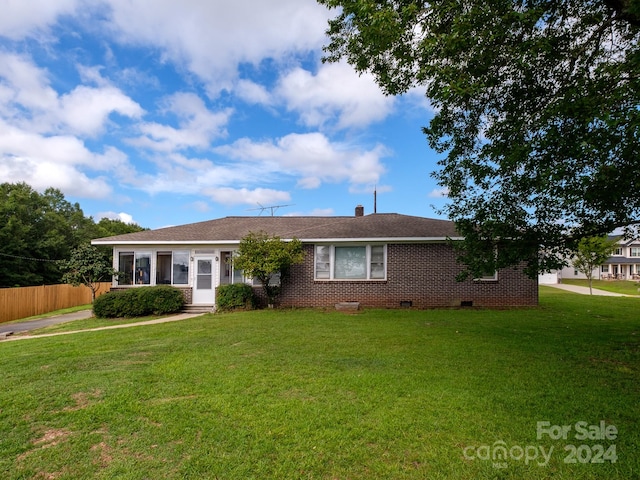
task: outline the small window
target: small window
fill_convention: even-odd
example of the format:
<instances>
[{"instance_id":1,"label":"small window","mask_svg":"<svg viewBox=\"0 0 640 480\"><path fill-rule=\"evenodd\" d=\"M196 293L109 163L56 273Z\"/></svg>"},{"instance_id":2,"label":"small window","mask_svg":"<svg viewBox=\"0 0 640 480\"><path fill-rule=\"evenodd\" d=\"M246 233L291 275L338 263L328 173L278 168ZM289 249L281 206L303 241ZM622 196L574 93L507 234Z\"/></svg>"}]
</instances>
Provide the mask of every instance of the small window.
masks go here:
<instances>
[{"instance_id":1,"label":"small window","mask_svg":"<svg viewBox=\"0 0 640 480\"><path fill-rule=\"evenodd\" d=\"M318 245L320 246L316 246L316 250L315 265L316 269L315 278L318 279L330 279L330 246L322 246Z\"/></svg>"},{"instance_id":2,"label":"small window","mask_svg":"<svg viewBox=\"0 0 640 480\"><path fill-rule=\"evenodd\" d=\"M601 272L604 273L609 273L609 265L602 265L601 268Z\"/></svg>"},{"instance_id":3,"label":"small window","mask_svg":"<svg viewBox=\"0 0 640 480\"><path fill-rule=\"evenodd\" d=\"M474 280L479 281L496 281L498 280L498 276L497 271L493 273L489 273L480 277L474 279Z\"/></svg>"},{"instance_id":4,"label":"small window","mask_svg":"<svg viewBox=\"0 0 640 480\"><path fill-rule=\"evenodd\" d=\"M385 279L384 256L384 248L381 244L376 246L371 246L370 279Z\"/></svg>"},{"instance_id":5,"label":"small window","mask_svg":"<svg viewBox=\"0 0 640 480\"><path fill-rule=\"evenodd\" d=\"M613 255L618 256L624 255L621 247L617 247L614 251Z\"/></svg>"}]
</instances>

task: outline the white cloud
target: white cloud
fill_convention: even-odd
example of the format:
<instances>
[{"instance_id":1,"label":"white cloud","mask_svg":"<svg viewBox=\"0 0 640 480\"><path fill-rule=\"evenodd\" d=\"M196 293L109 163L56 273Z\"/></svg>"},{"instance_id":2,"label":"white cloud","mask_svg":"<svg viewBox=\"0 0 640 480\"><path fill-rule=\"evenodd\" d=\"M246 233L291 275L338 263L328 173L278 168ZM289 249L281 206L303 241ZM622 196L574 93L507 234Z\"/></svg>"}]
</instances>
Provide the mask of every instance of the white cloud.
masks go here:
<instances>
[{"instance_id":1,"label":"white cloud","mask_svg":"<svg viewBox=\"0 0 640 480\"><path fill-rule=\"evenodd\" d=\"M301 68L294 69L281 78L275 92L282 100L288 110L297 112L306 126L320 127L329 122L340 128L363 127L384 119L392 112L394 105L394 97L384 95L375 82L372 76L368 74L358 75L351 66L344 63L322 64L315 75Z\"/></svg>"},{"instance_id":2,"label":"white cloud","mask_svg":"<svg viewBox=\"0 0 640 480\"><path fill-rule=\"evenodd\" d=\"M325 32L330 12L313 0L237 0L231 3L218 0L98 0L33 0L20 3L0 0L3 13L0 23L0 34L16 40L29 36L41 41L34 58L0 49L0 181L25 181L37 188L55 187L80 197L113 199L121 190L118 185L150 194L196 195L226 205L289 204L291 195L281 183L314 190L326 183L348 183L350 191L363 190L379 182L385 170L382 160L388 153L382 145L366 147L334 141L324 133L292 133L287 122L295 115L305 127L327 131L365 127L391 115L395 99L383 95L369 75L358 76L346 63L319 65L315 74L296 66L302 57L310 61L326 41ZM242 107L237 100L268 108L276 123L280 115L286 122L264 129L234 109ZM48 28L67 14L78 32L65 31L65 51L59 50L54 38L48 36ZM67 50L67 41L75 34L90 41ZM157 95L180 90L157 102L157 111L145 111ZM99 58L106 66L77 64L78 59ZM247 126L253 137L239 138L235 126ZM207 212L209 203L202 201L191 203L191 208ZM213 142L235 135L227 146L215 147ZM63 19L55 31L66 29L70 23ZM125 220L127 213L105 212ZM147 57L138 63L129 61L140 54ZM124 152L132 150L135 167ZM331 215L332 208L312 214ZM78 70L69 76L69 65ZM267 139L277 131L280 138ZM133 86L123 92L118 86ZM42 52L52 52L46 60ZM108 42L119 42L118 49ZM165 68L154 70L160 62Z\"/></svg>"},{"instance_id":3,"label":"white cloud","mask_svg":"<svg viewBox=\"0 0 640 480\"><path fill-rule=\"evenodd\" d=\"M336 213L335 212L333 208L328 208L320 209L318 208L313 210L307 215L310 216L332 216Z\"/></svg>"},{"instance_id":4,"label":"white cloud","mask_svg":"<svg viewBox=\"0 0 640 480\"><path fill-rule=\"evenodd\" d=\"M13 0L5 0L0 3L0 35L15 40L17 40L27 35L32 34L40 30L46 30L49 25L54 22L60 15L72 13L81 2L78 0L31 0L27 1Z\"/></svg>"},{"instance_id":5,"label":"white cloud","mask_svg":"<svg viewBox=\"0 0 640 480\"><path fill-rule=\"evenodd\" d=\"M403 98L409 101L413 106L426 111L432 114L438 111L438 109L434 107L429 99L426 95L426 88L423 86L412 87L407 93L403 94Z\"/></svg>"},{"instance_id":6,"label":"white cloud","mask_svg":"<svg viewBox=\"0 0 640 480\"><path fill-rule=\"evenodd\" d=\"M272 99L271 95L265 87L249 80L240 80L235 87L234 92L237 96L246 102L252 104L259 104L267 106L272 105Z\"/></svg>"},{"instance_id":7,"label":"white cloud","mask_svg":"<svg viewBox=\"0 0 640 480\"><path fill-rule=\"evenodd\" d=\"M189 208L193 209L199 212L206 212L210 211L211 207L210 206L207 202L201 201L196 201L191 203L188 207Z\"/></svg>"},{"instance_id":8,"label":"white cloud","mask_svg":"<svg viewBox=\"0 0 640 480\"><path fill-rule=\"evenodd\" d=\"M138 224L134 220L132 215L124 212L117 213L112 211L108 211L106 212L101 212L96 215L98 220L105 218L112 220L119 220L125 223L130 224Z\"/></svg>"},{"instance_id":9,"label":"white cloud","mask_svg":"<svg viewBox=\"0 0 640 480\"><path fill-rule=\"evenodd\" d=\"M178 2L171 0L108 0L111 10L107 16L116 41L161 48L166 59L184 66L208 84L210 93L214 96L223 89L231 89L232 83L237 77L238 65L242 63L259 64L264 58L282 58L293 52L306 52L320 48L325 40L326 21L330 16L326 8L313 1L303 2L299 0L237 0L233 2L221 1L185 0Z\"/></svg>"},{"instance_id":10,"label":"white cloud","mask_svg":"<svg viewBox=\"0 0 640 480\"><path fill-rule=\"evenodd\" d=\"M116 112L124 116L138 118L144 113L141 107L115 87L105 85L97 88L80 85L67 94L60 96L50 85L47 71L36 66L30 58L0 51L0 85L4 83L0 100L0 116L30 131L44 133L62 133L94 136L101 132L110 114Z\"/></svg>"},{"instance_id":11,"label":"white cloud","mask_svg":"<svg viewBox=\"0 0 640 480\"><path fill-rule=\"evenodd\" d=\"M6 52L0 51L0 79L10 94L6 94L6 101L10 104L17 104L29 110L33 109L39 111L55 110L57 108L58 94L50 87L47 72L34 64L30 58ZM10 105L4 105L5 109Z\"/></svg>"},{"instance_id":12,"label":"white cloud","mask_svg":"<svg viewBox=\"0 0 640 480\"><path fill-rule=\"evenodd\" d=\"M60 118L72 132L82 135L94 136L101 132L110 114L115 112L127 117L138 118L142 116L143 112L142 108L119 90L112 87L95 88L79 86L71 92L60 99Z\"/></svg>"},{"instance_id":13,"label":"white cloud","mask_svg":"<svg viewBox=\"0 0 640 480\"><path fill-rule=\"evenodd\" d=\"M166 99L165 112L173 115L177 118L178 128L168 125L155 122L144 123L139 127L144 136L134 139L129 142L134 145L158 151L171 152L188 148L196 148L203 149L208 147L213 139L227 136L226 126L233 112L229 107L219 112L211 112L197 95L190 93L176 93Z\"/></svg>"},{"instance_id":14,"label":"white cloud","mask_svg":"<svg viewBox=\"0 0 640 480\"><path fill-rule=\"evenodd\" d=\"M449 193L449 192L448 188L438 188L433 190L428 194L429 199L430 198L438 198L447 197Z\"/></svg>"},{"instance_id":15,"label":"white cloud","mask_svg":"<svg viewBox=\"0 0 640 480\"><path fill-rule=\"evenodd\" d=\"M271 189L259 188L253 189L241 188L239 189L227 187L215 188L204 189L202 193L218 203L226 205L253 205L259 208L262 205L272 205L277 203L290 201L290 193Z\"/></svg>"},{"instance_id":16,"label":"white cloud","mask_svg":"<svg viewBox=\"0 0 640 480\"><path fill-rule=\"evenodd\" d=\"M37 133L32 133L10 125L0 120L0 182L14 182L23 181L39 189L50 187L58 188L66 193L89 198L103 198L111 194L111 188L103 177L91 178L85 173L89 170L103 172L111 172L116 176L131 174L133 169L124 153L112 147L108 148L101 154L90 151L78 138L67 135L44 136Z\"/></svg>"},{"instance_id":17,"label":"white cloud","mask_svg":"<svg viewBox=\"0 0 640 480\"><path fill-rule=\"evenodd\" d=\"M316 188L323 182L337 183L347 181L353 184L374 184L378 182L385 169L380 159L387 154L386 149L379 145L368 151L345 144L333 143L321 133L311 133L307 134L290 134L275 141L255 142L249 139L241 139L230 145L217 148L218 153L255 165L255 168L264 173L274 172L299 177L298 186L302 188Z\"/></svg>"},{"instance_id":18,"label":"white cloud","mask_svg":"<svg viewBox=\"0 0 640 480\"><path fill-rule=\"evenodd\" d=\"M59 189L67 194L88 198L105 198L111 193L111 188L103 178L90 178L75 167L46 160L34 160L30 158L0 155L0 182L24 182L41 191L51 187Z\"/></svg>"}]
</instances>

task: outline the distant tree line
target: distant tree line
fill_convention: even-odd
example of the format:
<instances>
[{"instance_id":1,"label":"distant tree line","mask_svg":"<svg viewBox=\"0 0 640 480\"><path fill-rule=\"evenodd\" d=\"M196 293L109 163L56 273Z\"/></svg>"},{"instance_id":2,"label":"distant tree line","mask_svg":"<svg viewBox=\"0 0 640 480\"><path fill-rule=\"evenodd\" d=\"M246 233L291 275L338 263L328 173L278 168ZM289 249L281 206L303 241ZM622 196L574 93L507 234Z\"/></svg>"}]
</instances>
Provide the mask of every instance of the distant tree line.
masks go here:
<instances>
[{"instance_id":1,"label":"distant tree line","mask_svg":"<svg viewBox=\"0 0 640 480\"><path fill-rule=\"evenodd\" d=\"M79 204L67 201L61 191L50 187L41 194L25 183L1 183L0 188L0 287L28 286L61 283L66 261L70 260L72 252L82 245L88 245L92 239L140 231L145 229L137 225L104 218L97 222L91 217L85 216ZM111 249L100 250L106 259L111 257Z\"/></svg>"}]
</instances>

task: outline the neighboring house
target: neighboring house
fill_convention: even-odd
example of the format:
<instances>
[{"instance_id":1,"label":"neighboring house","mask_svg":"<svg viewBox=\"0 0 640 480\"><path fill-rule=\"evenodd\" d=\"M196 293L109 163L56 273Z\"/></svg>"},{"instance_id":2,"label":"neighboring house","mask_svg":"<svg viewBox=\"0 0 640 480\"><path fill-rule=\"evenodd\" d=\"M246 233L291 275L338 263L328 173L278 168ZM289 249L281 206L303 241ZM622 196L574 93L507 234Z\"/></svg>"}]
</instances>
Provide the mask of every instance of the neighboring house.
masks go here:
<instances>
[{"instance_id":1,"label":"neighboring house","mask_svg":"<svg viewBox=\"0 0 640 480\"><path fill-rule=\"evenodd\" d=\"M612 256L603 264L593 271L593 278L607 280L640 280L640 239L635 239L629 240L619 236L609 236L610 240L617 239L618 245ZM571 265L569 265L561 270L558 274L559 280L566 279L586 279L585 273L580 272Z\"/></svg>"},{"instance_id":2,"label":"neighboring house","mask_svg":"<svg viewBox=\"0 0 640 480\"><path fill-rule=\"evenodd\" d=\"M403 307L514 306L536 305L538 301L537 280L528 278L520 269L505 269L480 279L456 282L456 275L462 271L449 240L458 238L453 222L396 214L365 214L359 205L353 217L229 217L208 221L93 240L92 244L113 247L115 269L123 273L113 283L113 289L132 288L144 285L168 284L182 289L188 304L214 306L216 289L219 285L237 282L254 283L233 267L233 255L241 239L249 233L262 231L285 240L295 238L302 240L305 253L304 263L294 266L279 298L280 305L290 307L332 307L339 302L359 302L361 306L393 308ZM254 284L257 295L262 295L260 287Z\"/></svg>"}]
</instances>

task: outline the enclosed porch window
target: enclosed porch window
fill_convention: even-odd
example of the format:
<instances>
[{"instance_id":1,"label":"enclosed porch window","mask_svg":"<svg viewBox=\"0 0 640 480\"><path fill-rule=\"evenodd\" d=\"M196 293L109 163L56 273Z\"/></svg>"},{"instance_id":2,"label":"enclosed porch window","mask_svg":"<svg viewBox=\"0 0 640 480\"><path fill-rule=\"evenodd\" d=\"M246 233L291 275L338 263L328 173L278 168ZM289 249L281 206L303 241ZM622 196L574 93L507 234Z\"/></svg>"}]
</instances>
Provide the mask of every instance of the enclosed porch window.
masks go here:
<instances>
[{"instance_id":1,"label":"enclosed porch window","mask_svg":"<svg viewBox=\"0 0 640 480\"><path fill-rule=\"evenodd\" d=\"M118 270L120 273L118 280L118 285L149 285L151 282L151 252L119 252L119 263Z\"/></svg>"},{"instance_id":2,"label":"enclosed porch window","mask_svg":"<svg viewBox=\"0 0 640 480\"><path fill-rule=\"evenodd\" d=\"M157 253L156 266L156 285L184 285L188 284L189 256L189 251L166 251Z\"/></svg>"}]
</instances>

